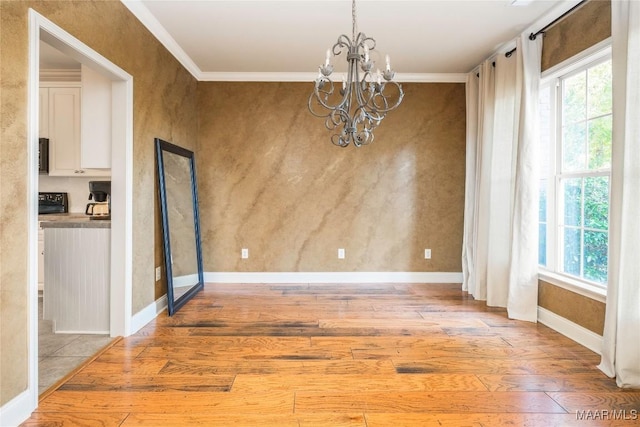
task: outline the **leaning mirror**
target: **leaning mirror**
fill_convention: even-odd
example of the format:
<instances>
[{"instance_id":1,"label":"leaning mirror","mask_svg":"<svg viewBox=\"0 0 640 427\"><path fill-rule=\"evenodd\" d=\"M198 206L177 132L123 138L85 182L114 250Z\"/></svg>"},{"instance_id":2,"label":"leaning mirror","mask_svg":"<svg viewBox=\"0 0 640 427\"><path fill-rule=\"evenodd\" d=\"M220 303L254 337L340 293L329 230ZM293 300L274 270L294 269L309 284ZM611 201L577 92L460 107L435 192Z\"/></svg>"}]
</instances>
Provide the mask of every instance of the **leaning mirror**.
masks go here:
<instances>
[{"instance_id":1,"label":"leaning mirror","mask_svg":"<svg viewBox=\"0 0 640 427\"><path fill-rule=\"evenodd\" d=\"M170 317L200 290L203 289L203 275L200 234L194 152L156 138L156 148L163 235L163 241L167 286L168 312Z\"/></svg>"}]
</instances>

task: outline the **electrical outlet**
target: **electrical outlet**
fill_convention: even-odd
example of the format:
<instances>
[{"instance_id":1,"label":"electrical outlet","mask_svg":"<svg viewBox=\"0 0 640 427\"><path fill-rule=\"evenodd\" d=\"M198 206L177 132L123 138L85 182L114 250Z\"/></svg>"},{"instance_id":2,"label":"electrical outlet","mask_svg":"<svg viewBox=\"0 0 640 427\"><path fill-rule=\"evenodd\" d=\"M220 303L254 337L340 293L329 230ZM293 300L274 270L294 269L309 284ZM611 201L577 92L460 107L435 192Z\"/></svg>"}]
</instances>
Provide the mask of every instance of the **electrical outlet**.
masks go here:
<instances>
[{"instance_id":1,"label":"electrical outlet","mask_svg":"<svg viewBox=\"0 0 640 427\"><path fill-rule=\"evenodd\" d=\"M431 259L431 249L425 249L424 252L424 258L427 259Z\"/></svg>"},{"instance_id":2,"label":"electrical outlet","mask_svg":"<svg viewBox=\"0 0 640 427\"><path fill-rule=\"evenodd\" d=\"M155 280L157 281L161 280L161 271L162 273L161 267L156 267L155 272Z\"/></svg>"},{"instance_id":3,"label":"electrical outlet","mask_svg":"<svg viewBox=\"0 0 640 427\"><path fill-rule=\"evenodd\" d=\"M244 259L248 259L249 257L249 252L248 248L242 248L241 251L241 258Z\"/></svg>"},{"instance_id":4,"label":"electrical outlet","mask_svg":"<svg viewBox=\"0 0 640 427\"><path fill-rule=\"evenodd\" d=\"M345 259L345 249L343 248L339 248L338 251L338 258L341 259Z\"/></svg>"}]
</instances>

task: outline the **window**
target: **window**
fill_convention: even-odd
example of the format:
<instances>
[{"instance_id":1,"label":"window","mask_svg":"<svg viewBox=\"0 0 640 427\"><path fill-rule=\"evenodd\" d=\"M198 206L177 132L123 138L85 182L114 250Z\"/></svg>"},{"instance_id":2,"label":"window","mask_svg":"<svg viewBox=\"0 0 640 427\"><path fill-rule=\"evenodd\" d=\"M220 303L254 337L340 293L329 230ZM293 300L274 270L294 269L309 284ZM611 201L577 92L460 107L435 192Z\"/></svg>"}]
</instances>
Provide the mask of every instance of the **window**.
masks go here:
<instances>
[{"instance_id":1,"label":"window","mask_svg":"<svg viewBox=\"0 0 640 427\"><path fill-rule=\"evenodd\" d=\"M609 49L577 64L570 65L555 73L554 77L543 80L540 96L540 144L541 156L539 230L539 263L550 271L573 277L585 282L605 288L608 278L608 241L612 122L612 73Z\"/></svg>"}]
</instances>

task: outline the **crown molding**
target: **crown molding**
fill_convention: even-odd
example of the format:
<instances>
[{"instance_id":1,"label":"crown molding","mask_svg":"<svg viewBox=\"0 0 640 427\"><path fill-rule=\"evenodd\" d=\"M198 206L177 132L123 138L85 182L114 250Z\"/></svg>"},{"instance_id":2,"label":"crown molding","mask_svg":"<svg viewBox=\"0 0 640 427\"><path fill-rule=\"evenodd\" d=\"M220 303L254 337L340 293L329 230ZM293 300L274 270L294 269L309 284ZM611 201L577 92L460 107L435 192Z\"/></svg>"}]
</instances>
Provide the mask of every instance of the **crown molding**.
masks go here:
<instances>
[{"instance_id":1,"label":"crown molding","mask_svg":"<svg viewBox=\"0 0 640 427\"><path fill-rule=\"evenodd\" d=\"M315 80L318 72L203 72L159 22L140 0L120 0L131 12L158 40L198 81L243 82L311 82ZM465 83L467 74L457 73L397 73L394 80L398 82L425 83Z\"/></svg>"},{"instance_id":2,"label":"crown molding","mask_svg":"<svg viewBox=\"0 0 640 427\"><path fill-rule=\"evenodd\" d=\"M81 69L40 69L39 74L39 78L41 82L81 82Z\"/></svg>"},{"instance_id":3,"label":"crown molding","mask_svg":"<svg viewBox=\"0 0 640 427\"><path fill-rule=\"evenodd\" d=\"M317 78L318 72L202 72L197 80L201 81L240 82L312 82ZM397 73L393 81L404 83L462 83L466 82L466 74L462 73Z\"/></svg>"},{"instance_id":4,"label":"crown molding","mask_svg":"<svg viewBox=\"0 0 640 427\"><path fill-rule=\"evenodd\" d=\"M559 17L578 4L582 0L566 0L561 2L531 24L521 33L528 34L534 33ZM502 43L489 55L478 64L480 64L495 57L497 55L506 53L516 47L516 41L518 37L516 37ZM475 66L469 73L475 73L478 66Z\"/></svg>"},{"instance_id":5,"label":"crown molding","mask_svg":"<svg viewBox=\"0 0 640 427\"><path fill-rule=\"evenodd\" d=\"M175 40L159 22L140 0L120 0L130 11L156 38L197 80L200 80L201 70L184 50L180 46Z\"/></svg>"}]
</instances>

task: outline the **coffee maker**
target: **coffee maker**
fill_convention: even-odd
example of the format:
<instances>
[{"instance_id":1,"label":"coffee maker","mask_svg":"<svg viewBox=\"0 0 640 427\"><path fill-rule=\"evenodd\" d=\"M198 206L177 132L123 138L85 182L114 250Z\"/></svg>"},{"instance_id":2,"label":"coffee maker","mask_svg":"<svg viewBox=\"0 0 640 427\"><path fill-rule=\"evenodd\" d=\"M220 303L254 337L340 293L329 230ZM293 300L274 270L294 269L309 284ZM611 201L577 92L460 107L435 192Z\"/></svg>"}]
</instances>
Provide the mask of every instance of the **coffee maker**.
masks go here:
<instances>
[{"instance_id":1,"label":"coffee maker","mask_svg":"<svg viewBox=\"0 0 640 427\"><path fill-rule=\"evenodd\" d=\"M85 214L90 216L90 220L101 220L110 219L110 201L111 181L89 181L89 200L94 200L96 202L88 203L86 209Z\"/></svg>"}]
</instances>

